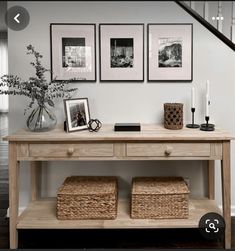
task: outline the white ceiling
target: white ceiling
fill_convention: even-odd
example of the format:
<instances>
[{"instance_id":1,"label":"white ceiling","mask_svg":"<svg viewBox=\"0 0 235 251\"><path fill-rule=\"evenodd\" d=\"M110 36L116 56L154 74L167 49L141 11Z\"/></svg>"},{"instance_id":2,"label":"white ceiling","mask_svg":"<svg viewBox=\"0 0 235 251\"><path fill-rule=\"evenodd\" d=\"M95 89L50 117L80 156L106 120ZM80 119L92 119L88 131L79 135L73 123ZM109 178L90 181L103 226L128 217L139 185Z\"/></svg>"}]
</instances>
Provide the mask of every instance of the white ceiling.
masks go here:
<instances>
[{"instance_id":1,"label":"white ceiling","mask_svg":"<svg viewBox=\"0 0 235 251\"><path fill-rule=\"evenodd\" d=\"M7 2L5 1L0 1L0 29L1 33L3 31L7 31L7 29L4 18L5 18L5 14L7 7Z\"/></svg>"}]
</instances>

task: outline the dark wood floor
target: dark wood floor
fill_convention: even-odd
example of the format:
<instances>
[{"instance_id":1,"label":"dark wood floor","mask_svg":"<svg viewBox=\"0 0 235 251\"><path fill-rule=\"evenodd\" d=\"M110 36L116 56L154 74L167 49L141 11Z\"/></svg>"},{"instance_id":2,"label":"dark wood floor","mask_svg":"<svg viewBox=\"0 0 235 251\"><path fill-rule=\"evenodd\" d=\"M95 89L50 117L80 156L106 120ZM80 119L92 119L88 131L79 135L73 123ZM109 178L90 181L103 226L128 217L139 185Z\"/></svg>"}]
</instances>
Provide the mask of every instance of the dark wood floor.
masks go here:
<instances>
[{"instance_id":1,"label":"dark wood floor","mask_svg":"<svg viewBox=\"0 0 235 251\"><path fill-rule=\"evenodd\" d=\"M154 230L147 229L143 230L19 230L19 248L30 248L34 249L39 248L152 248L222 248L222 240L214 241L210 241L206 240L202 237L197 229L185 229L169 230L165 229L161 230ZM2 137L7 134L8 120L6 115L1 115L0 113L0 248L9 248L9 222L6 217L6 213L8 206L8 172L7 149L7 143L1 141ZM235 248L235 217L232 220L232 247Z\"/></svg>"}]
</instances>

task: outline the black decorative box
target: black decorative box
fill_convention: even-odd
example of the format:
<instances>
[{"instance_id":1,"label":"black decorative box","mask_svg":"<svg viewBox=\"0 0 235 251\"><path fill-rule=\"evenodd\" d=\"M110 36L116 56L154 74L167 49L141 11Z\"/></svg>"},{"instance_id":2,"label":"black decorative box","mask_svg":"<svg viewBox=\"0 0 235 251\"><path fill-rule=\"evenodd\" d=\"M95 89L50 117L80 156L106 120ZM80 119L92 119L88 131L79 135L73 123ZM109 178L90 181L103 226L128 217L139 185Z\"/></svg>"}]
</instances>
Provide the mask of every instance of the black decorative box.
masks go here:
<instances>
[{"instance_id":1,"label":"black decorative box","mask_svg":"<svg viewBox=\"0 0 235 251\"><path fill-rule=\"evenodd\" d=\"M114 131L141 131L141 127L140 123L115 123L114 127Z\"/></svg>"}]
</instances>

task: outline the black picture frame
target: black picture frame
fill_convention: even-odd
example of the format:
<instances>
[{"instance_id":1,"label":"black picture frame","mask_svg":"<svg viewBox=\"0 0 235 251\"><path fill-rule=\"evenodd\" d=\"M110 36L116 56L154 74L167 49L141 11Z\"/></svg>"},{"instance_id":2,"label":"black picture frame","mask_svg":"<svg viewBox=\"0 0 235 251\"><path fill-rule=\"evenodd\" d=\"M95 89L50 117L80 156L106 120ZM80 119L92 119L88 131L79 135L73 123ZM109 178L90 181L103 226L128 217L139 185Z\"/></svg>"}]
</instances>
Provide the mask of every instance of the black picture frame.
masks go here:
<instances>
[{"instance_id":1,"label":"black picture frame","mask_svg":"<svg viewBox=\"0 0 235 251\"><path fill-rule=\"evenodd\" d=\"M99 78L100 82L143 82L144 80L144 32L145 28L143 23L100 23L99 26ZM123 42L119 40L129 40L133 39L133 48L132 50L139 53L138 58L141 59L141 62L137 62L138 67L137 67L132 71L129 69L132 67L114 67L115 69L111 66L110 67L111 61L111 53L112 53L110 48L112 43L112 39L117 39L119 43ZM139 34L138 38L133 36L137 33L133 30L134 25ZM127 34L126 30L128 27L133 29L129 30L133 33L133 35ZM129 72L127 79L122 75L128 74L125 72ZM107 28L107 31L102 30L103 26ZM109 48L108 50L102 50L102 47ZM106 38L104 33L109 34ZM107 74L104 74L104 71L108 71ZM135 48L137 42L138 49ZM122 70L116 69L121 68ZM104 55L105 51L107 53ZM106 57L106 59L103 58Z\"/></svg>"},{"instance_id":2,"label":"black picture frame","mask_svg":"<svg viewBox=\"0 0 235 251\"><path fill-rule=\"evenodd\" d=\"M88 123L90 119L90 114L88 98L75 98L71 99L64 99L64 107L66 118L67 128L67 132L72 132L89 129L88 128Z\"/></svg>"},{"instance_id":3,"label":"black picture frame","mask_svg":"<svg viewBox=\"0 0 235 251\"><path fill-rule=\"evenodd\" d=\"M150 82L192 82L193 80L193 23L148 23L147 26L147 81ZM181 45L182 46L181 63L181 67L159 67L159 51L158 53L152 48L158 49L158 45L160 42L155 41L155 46L152 40L155 38L160 38L162 34L162 38L166 38L166 35L170 37L167 38L173 38L177 35L183 37L184 39ZM158 66L154 69L153 63L154 59L154 55L156 59L156 65L158 62ZM157 32L157 29L150 31L151 26L160 27ZM169 27L172 27L172 35L170 30L168 31ZM188 34L184 34L184 30ZM178 35L176 34L178 30ZM149 38L151 34L151 39ZM187 65L187 60L189 61Z\"/></svg>"},{"instance_id":4,"label":"black picture frame","mask_svg":"<svg viewBox=\"0 0 235 251\"><path fill-rule=\"evenodd\" d=\"M55 79L58 81L70 80L72 82L96 82L97 80L96 54L96 23L50 23L50 49L51 71L51 80ZM79 71L79 69L75 69L75 67L71 67L73 71L68 73L62 69L61 65L59 67L58 64L61 64L61 56L63 48L61 41L55 41L62 37L63 41L62 35L56 33L56 37L54 32L60 32L52 28L57 28L57 29L61 28L64 35L68 38L76 39L72 32L72 28L77 26L77 34L79 34L79 27L87 27L87 37L84 38L87 39L88 37L89 45L92 41L92 46L86 46L84 46L86 52L85 57L89 59L86 63L86 67L85 67ZM71 31L71 36L68 32L68 29L62 29L63 27L70 27ZM90 47L90 52L91 56L90 60L87 55L89 51L89 47ZM80 36L84 36L86 33L86 31L82 31ZM61 77L61 72L63 72L65 76ZM78 74L82 74L82 77L79 77ZM60 68L60 71L56 70Z\"/></svg>"}]
</instances>

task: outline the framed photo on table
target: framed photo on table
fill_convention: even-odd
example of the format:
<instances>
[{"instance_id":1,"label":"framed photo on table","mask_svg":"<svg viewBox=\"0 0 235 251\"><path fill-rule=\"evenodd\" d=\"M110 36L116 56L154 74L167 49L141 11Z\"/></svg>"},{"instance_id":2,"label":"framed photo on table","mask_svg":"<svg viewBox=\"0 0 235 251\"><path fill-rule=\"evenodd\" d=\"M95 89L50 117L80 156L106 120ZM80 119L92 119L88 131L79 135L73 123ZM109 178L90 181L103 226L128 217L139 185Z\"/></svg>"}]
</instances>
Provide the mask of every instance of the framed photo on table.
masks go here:
<instances>
[{"instance_id":1,"label":"framed photo on table","mask_svg":"<svg viewBox=\"0 0 235 251\"><path fill-rule=\"evenodd\" d=\"M192 24L148 24L148 71L147 73L149 82L191 82L193 79L193 28Z\"/></svg>"},{"instance_id":2,"label":"framed photo on table","mask_svg":"<svg viewBox=\"0 0 235 251\"><path fill-rule=\"evenodd\" d=\"M100 82L128 82L132 81L135 82L140 82L144 81L144 24L99 24L100 56Z\"/></svg>"},{"instance_id":3,"label":"framed photo on table","mask_svg":"<svg viewBox=\"0 0 235 251\"><path fill-rule=\"evenodd\" d=\"M89 128L87 126L90 119L90 114L89 110L88 99L86 98L78 98L76 99L68 99L64 100L64 104L66 117L67 127L67 131L70 132L87 129Z\"/></svg>"},{"instance_id":4,"label":"framed photo on table","mask_svg":"<svg viewBox=\"0 0 235 251\"><path fill-rule=\"evenodd\" d=\"M96 24L80 24L52 23L50 26L51 50L51 66L52 74L51 79L56 78L56 80L68 80L72 79L73 81L92 82L96 81Z\"/></svg>"}]
</instances>

